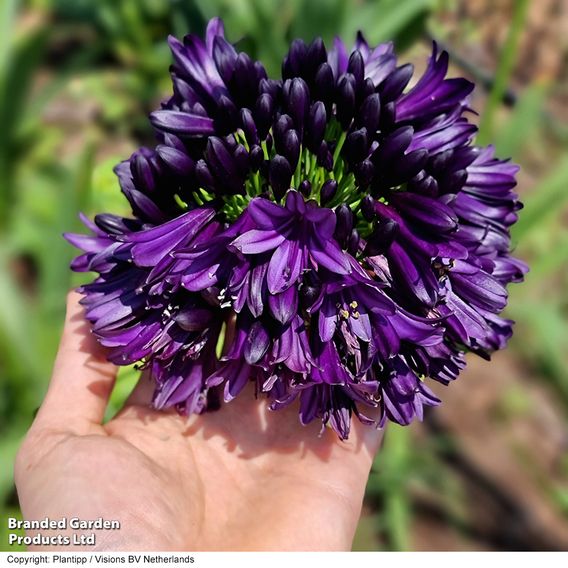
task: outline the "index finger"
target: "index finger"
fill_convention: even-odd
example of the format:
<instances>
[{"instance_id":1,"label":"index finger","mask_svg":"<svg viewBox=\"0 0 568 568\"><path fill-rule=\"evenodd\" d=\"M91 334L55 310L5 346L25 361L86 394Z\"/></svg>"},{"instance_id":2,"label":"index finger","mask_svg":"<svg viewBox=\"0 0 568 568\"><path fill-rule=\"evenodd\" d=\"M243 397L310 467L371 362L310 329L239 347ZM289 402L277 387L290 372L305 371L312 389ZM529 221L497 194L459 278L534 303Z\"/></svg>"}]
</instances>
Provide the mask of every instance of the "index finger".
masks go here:
<instances>
[{"instance_id":1,"label":"index finger","mask_svg":"<svg viewBox=\"0 0 568 568\"><path fill-rule=\"evenodd\" d=\"M81 295L73 290L68 295L65 323L47 394L36 418L39 423L75 430L102 423L106 408L116 379L117 367L106 360L106 351L96 340L92 334L88 323L84 317L84 311L79 302Z\"/></svg>"}]
</instances>

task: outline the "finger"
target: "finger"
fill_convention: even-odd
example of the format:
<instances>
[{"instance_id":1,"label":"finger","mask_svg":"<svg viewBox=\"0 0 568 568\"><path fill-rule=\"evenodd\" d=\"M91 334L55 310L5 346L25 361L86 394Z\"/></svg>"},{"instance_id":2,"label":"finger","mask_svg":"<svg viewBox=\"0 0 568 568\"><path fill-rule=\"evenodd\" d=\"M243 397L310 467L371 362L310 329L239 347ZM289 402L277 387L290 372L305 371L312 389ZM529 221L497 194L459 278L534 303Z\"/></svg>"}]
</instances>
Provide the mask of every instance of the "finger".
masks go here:
<instances>
[{"instance_id":1,"label":"finger","mask_svg":"<svg viewBox=\"0 0 568 568\"><path fill-rule=\"evenodd\" d=\"M353 436L362 444L372 461L382 446L386 429L386 425L381 428L377 427L381 420L381 412L380 408L365 408L364 414L367 418L372 420L375 424L364 424L354 416L351 423Z\"/></svg>"},{"instance_id":2,"label":"finger","mask_svg":"<svg viewBox=\"0 0 568 568\"><path fill-rule=\"evenodd\" d=\"M67 300L67 309L64 328L47 394L37 417L39 422L66 426L72 430L79 426L101 424L116 377L117 368L106 360L105 349L96 341L85 318L83 309L79 302L81 295L74 291L69 293Z\"/></svg>"}]
</instances>

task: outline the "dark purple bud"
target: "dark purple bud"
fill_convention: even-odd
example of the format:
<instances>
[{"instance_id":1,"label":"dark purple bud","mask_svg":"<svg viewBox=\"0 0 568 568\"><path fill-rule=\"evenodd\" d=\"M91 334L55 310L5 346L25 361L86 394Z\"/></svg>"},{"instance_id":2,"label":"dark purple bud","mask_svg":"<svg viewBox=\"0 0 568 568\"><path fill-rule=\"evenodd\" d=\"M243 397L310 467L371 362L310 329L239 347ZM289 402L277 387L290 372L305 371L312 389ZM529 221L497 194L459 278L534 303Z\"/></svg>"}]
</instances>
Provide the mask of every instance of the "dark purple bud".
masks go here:
<instances>
[{"instance_id":1,"label":"dark purple bud","mask_svg":"<svg viewBox=\"0 0 568 568\"><path fill-rule=\"evenodd\" d=\"M204 300L208 304L214 307L218 307L221 302L219 298L220 294L220 289L215 286L211 286L202 291L201 291L200 295Z\"/></svg>"},{"instance_id":2,"label":"dark purple bud","mask_svg":"<svg viewBox=\"0 0 568 568\"><path fill-rule=\"evenodd\" d=\"M363 199L361 203L361 211L364 218L368 221L372 221L375 217L375 200L371 195L366 195Z\"/></svg>"},{"instance_id":3,"label":"dark purple bud","mask_svg":"<svg viewBox=\"0 0 568 568\"><path fill-rule=\"evenodd\" d=\"M259 170L259 171L263 178L268 178L269 174L269 170L270 162L267 160L263 160L260 165ZM268 196L267 194L267 198L271 198Z\"/></svg>"},{"instance_id":4,"label":"dark purple bud","mask_svg":"<svg viewBox=\"0 0 568 568\"><path fill-rule=\"evenodd\" d=\"M125 234L123 233L138 231L141 226L141 222L133 219L124 218L111 214L99 214L94 217L94 221L97 226L104 231L111 234Z\"/></svg>"},{"instance_id":5,"label":"dark purple bud","mask_svg":"<svg viewBox=\"0 0 568 568\"><path fill-rule=\"evenodd\" d=\"M462 146L453 150L452 157L452 169L456 170L460 169L464 169L468 167L479 155L482 149L478 147L466 147Z\"/></svg>"},{"instance_id":6,"label":"dark purple bud","mask_svg":"<svg viewBox=\"0 0 568 568\"><path fill-rule=\"evenodd\" d=\"M426 168L428 172L434 176L438 176L441 175L449 169L454 170L454 168L449 168L449 165L454 153L455 152L451 149L445 151L437 153L430 158L428 164Z\"/></svg>"},{"instance_id":7,"label":"dark purple bud","mask_svg":"<svg viewBox=\"0 0 568 568\"><path fill-rule=\"evenodd\" d=\"M389 249L397 234L399 227L397 222L389 218L383 218L376 222L374 230L368 238L365 253L368 256L374 256L378 254L382 254Z\"/></svg>"},{"instance_id":8,"label":"dark purple bud","mask_svg":"<svg viewBox=\"0 0 568 568\"><path fill-rule=\"evenodd\" d=\"M213 56L218 72L225 84L229 83L235 70L235 65L238 55L234 47L221 36L216 36L213 45Z\"/></svg>"},{"instance_id":9,"label":"dark purple bud","mask_svg":"<svg viewBox=\"0 0 568 568\"><path fill-rule=\"evenodd\" d=\"M138 190L125 187L124 186L123 191L130 204L135 215L139 218L152 223L156 224L164 222L166 218L164 214L154 201L145 194Z\"/></svg>"},{"instance_id":10,"label":"dark purple bud","mask_svg":"<svg viewBox=\"0 0 568 568\"><path fill-rule=\"evenodd\" d=\"M271 315L280 323L283 325L287 325L298 312L298 295L296 286L291 286L290 288L280 293L269 295L268 302Z\"/></svg>"},{"instance_id":11,"label":"dark purple bud","mask_svg":"<svg viewBox=\"0 0 568 568\"><path fill-rule=\"evenodd\" d=\"M244 357L247 362L252 365L257 363L266 353L270 344L270 338L268 333L260 321L255 321L250 328L244 347Z\"/></svg>"},{"instance_id":12,"label":"dark purple bud","mask_svg":"<svg viewBox=\"0 0 568 568\"><path fill-rule=\"evenodd\" d=\"M361 90L361 100L363 100L375 93L375 86L373 82L370 78L368 78L364 80L363 87Z\"/></svg>"},{"instance_id":13,"label":"dark purple bud","mask_svg":"<svg viewBox=\"0 0 568 568\"><path fill-rule=\"evenodd\" d=\"M289 129L284 135L281 153L285 156L289 163L292 171L295 171L299 160L300 152L300 140L298 134L295 129Z\"/></svg>"},{"instance_id":14,"label":"dark purple bud","mask_svg":"<svg viewBox=\"0 0 568 568\"><path fill-rule=\"evenodd\" d=\"M362 161L368 156L369 148L369 143L367 133L367 129L364 127L350 133L347 137L343 149L343 153L348 161L351 163L356 163Z\"/></svg>"},{"instance_id":15,"label":"dark purple bud","mask_svg":"<svg viewBox=\"0 0 568 568\"><path fill-rule=\"evenodd\" d=\"M174 93L178 99L188 103L189 105L193 105L197 101L199 97L191 87L184 81L180 77L174 76L172 77L173 89Z\"/></svg>"},{"instance_id":16,"label":"dark purple bud","mask_svg":"<svg viewBox=\"0 0 568 568\"><path fill-rule=\"evenodd\" d=\"M365 126L370 134L374 136L379 126L381 106L380 101L380 97L378 93L373 93L364 100L361 106L358 114L357 123L361 126Z\"/></svg>"},{"instance_id":17,"label":"dark purple bud","mask_svg":"<svg viewBox=\"0 0 568 568\"><path fill-rule=\"evenodd\" d=\"M324 140L321 145L317 153L317 164L325 169L329 172L333 170L333 158L332 154L329 149L326 141Z\"/></svg>"},{"instance_id":18,"label":"dark purple bud","mask_svg":"<svg viewBox=\"0 0 568 568\"><path fill-rule=\"evenodd\" d=\"M294 39L291 45L289 51L284 60L282 68L282 76L286 79L298 76L302 74L306 60L308 49L304 41L300 39Z\"/></svg>"},{"instance_id":19,"label":"dark purple bud","mask_svg":"<svg viewBox=\"0 0 568 568\"><path fill-rule=\"evenodd\" d=\"M157 145L156 150L157 154L170 171L171 170L175 175L182 177L187 177L191 175L195 168L195 162L184 152L172 147L164 145Z\"/></svg>"},{"instance_id":20,"label":"dark purple bud","mask_svg":"<svg viewBox=\"0 0 568 568\"><path fill-rule=\"evenodd\" d=\"M161 176L166 175L167 171L162 160L160 160L156 151L154 150L148 159L150 165L154 174L158 178Z\"/></svg>"},{"instance_id":21,"label":"dark purple bud","mask_svg":"<svg viewBox=\"0 0 568 568\"><path fill-rule=\"evenodd\" d=\"M269 79L262 79L259 84L259 94L269 94L274 101L278 100L282 89L282 85L281 81L277 80Z\"/></svg>"},{"instance_id":22,"label":"dark purple bud","mask_svg":"<svg viewBox=\"0 0 568 568\"><path fill-rule=\"evenodd\" d=\"M232 131L236 128L238 112L237 108L231 99L224 95L220 95L217 102L218 110L217 122L222 125L223 129L228 132Z\"/></svg>"},{"instance_id":23,"label":"dark purple bud","mask_svg":"<svg viewBox=\"0 0 568 568\"><path fill-rule=\"evenodd\" d=\"M221 139L217 137L209 137L204 154L211 172L222 181L233 185L237 176L237 169L233 157Z\"/></svg>"},{"instance_id":24,"label":"dark purple bud","mask_svg":"<svg viewBox=\"0 0 568 568\"><path fill-rule=\"evenodd\" d=\"M394 126L396 118L396 108L394 102L390 102L382 105L380 119L380 126L381 130L389 130Z\"/></svg>"},{"instance_id":25,"label":"dark purple bud","mask_svg":"<svg viewBox=\"0 0 568 568\"><path fill-rule=\"evenodd\" d=\"M433 177L428 175L424 172L420 172L426 176L418 182L415 182L411 180L408 184L408 190L429 197L436 197L438 194L438 183ZM420 174L419 174L412 179L416 179Z\"/></svg>"},{"instance_id":26,"label":"dark purple bud","mask_svg":"<svg viewBox=\"0 0 568 568\"><path fill-rule=\"evenodd\" d=\"M344 131L347 130L353 117L355 105L355 80L352 74L343 74L339 80L337 88L336 100L337 110L337 117Z\"/></svg>"},{"instance_id":27,"label":"dark purple bud","mask_svg":"<svg viewBox=\"0 0 568 568\"><path fill-rule=\"evenodd\" d=\"M245 178L249 171L250 166L250 162L249 153L243 145L239 144L233 153L233 156L236 167L241 178Z\"/></svg>"},{"instance_id":28,"label":"dark purple bud","mask_svg":"<svg viewBox=\"0 0 568 568\"><path fill-rule=\"evenodd\" d=\"M359 50L354 50L349 59L347 68L347 72L354 76L355 84L355 91L357 92L361 90L363 86L364 78L364 63L362 55Z\"/></svg>"},{"instance_id":29,"label":"dark purple bud","mask_svg":"<svg viewBox=\"0 0 568 568\"><path fill-rule=\"evenodd\" d=\"M205 161L200 159L196 164L195 172L198 183L204 188L209 190L216 191L216 186L215 181Z\"/></svg>"},{"instance_id":30,"label":"dark purple bud","mask_svg":"<svg viewBox=\"0 0 568 568\"><path fill-rule=\"evenodd\" d=\"M323 206L330 201L333 197L337 191L338 184L336 180L331 180L331 179L324 182L321 188L320 195L320 201Z\"/></svg>"},{"instance_id":31,"label":"dark purple bud","mask_svg":"<svg viewBox=\"0 0 568 568\"><path fill-rule=\"evenodd\" d=\"M151 193L155 190L156 184L150 163L146 156L142 155L141 153L137 153L131 158L130 165L131 172L135 181L135 185L146 193Z\"/></svg>"},{"instance_id":32,"label":"dark purple bud","mask_svg":"<svg viewBox=\"0 0 568 568\"><path fill-rule=\"evenodd\" d=\"M164 142L166 146L172 147L184 153L186 152L186 148L184 144L181 139L177 136L166 132L163 136Z\"/></svg>"},{"instance_id":33,"label":"dark purple bud","mask_svg":"<svg viewBox=\"0 0 568 568\"><path fill-rule=\"evenodd\" d=\"M406 64L395 69L381 84L378 89L384 102L388 102L393 101L400 96L409 82L413 74L414 69L412 64Z\"/></svg>"},{"instance_id":34,"label":"dark purple bud","mask_svg":"<svg viewBox=\"0 0 568 568\"><path fill-rule=\"evenodd\" d=\"M327 117L325 106L322 101L317 101L310 107L306 138L306 144L308 148L311 151L315 153L320 146L324 136L326 127Z\"/></svg>"},{"instance_id":35,"label":"dark purple bud","mask_svg":"<svg viewBox=\"0 0 568 568\"><path fill-rule=\"evenodd\" d=\"M318 299L321 293L321 285L316 282L308 284L303 283L299 290L300 294L300 300L301 306L305 309L309 309Z\"/></svg>"},{"instance_id":36,"label":"dark purple bud","mask_svg":"<svg viewBox=\"0 0 568 568\"><path fill-rule=\"evenodd\" d=\"M307 50L306 65L305 71L310 81L314 78L320 65L323 63L327 62L327 52L323 41L321 37L318 37L311 42Z\"/></svg>"},{"instance_id":37,"label":"dark purple bud","mask_svg":"<svg viewBox=\"0 0 568 568\"><path fill-rule=\"evenodd\" d=\"M305 179L300 183L298 190L306 197L309 197L311 193L312 185L310 181Z\"/></svg>"},{"instance_id":38,"label":"dark purple bud","mask_svg":"<svg viewBox=\"0 0 568 568\"><path fill-rule=\"evenodd\" d=\"M317 100L323 101L328 111L330 110L330 104L333 99L335 88L335 80L331 66L327 62L321 64L317 70L314 82L314 98Z\"/></svg>"},{"instance_id":39,"label":"dark purple bud","mask_svg":"<svg viewBox=\"0 0 568 568\"><path fill-rule=\"evenodd\" d=\"M286 158L278 154L270 161L269 170L269 182L273 190L275 198L279 201L285 194L290 187L290 183L292 176L292 170Z\"/></svg>"},{"instance_id":40,"label":"dark purple bud","mask_svg":"<svg viewBox=\"0 0 568 568\"><path fill-rule=\"evenodd\" d=\"M195 113L190 113L171 110L159 110L150 113L150 121L155 128L184 137L202 136L205 134L211 134L215 132L215 127L214 122L211 118L205 117Z\"/></svg>"},{"instance_id":41,"label":"dark purple bud","mask_svg":"<svg viewBox=\"0 0 568 568\"><path fill-rule=\"evenodd\" d=\"M401 156L411 143L414 131L414 129L410 126L400 127L382 141L371 157L372 162L376 165L380 165L387 166L391 164L392 160Z\"/></svg>"},{"instance_id":42,"label":"dark purple bud","mask_svg":"<svg viewBox=\"0 0 568 568\"><path fill-rule=\"evenodd\" d=\"M420 149L409 152L395 161L392 166L393 178L400 178L401 182L406 181L418 174L424 167L428 159L428 151L425 149Z\"/></svg>"},{"instance_id":43,"label":"dark purple bud","mask_svg":"<svg viewBox=\"0 0 568 568\"><path fill-rule=\"evenodd\" d=\"M246 53L242 52L238 56L235 65L235 71L232 77L230 85L231 93L240 101L247 106L255 100L258 89L258 83L256 80L256 71L252 60Z\"/></svg>"},{"instance_id":44,"label":"dark purple bud","mask_svg":"<svg viewBox=\"0 0 568 568\"><path fill-rule=\"evenodd\" d=\"M232 152L238 147L239 143L236 139L234 135L230 135L223 138L224 145L230 150L228 151Z\"/></svg>"},{"instance_id":45,"label":"dark purple bud","mask_svg":"<svg viewBox=\"0 0 568 568\"><path fill-rule=\"evenodd\" d=\"M345 204L342 204L335 209L336 221L336 225L334 235L335 239L340 243L345 243L353 228L353 213L349 206Z\"/></svg>"},{"instance_id":46,"label":"dark purple bud","mask_svg":"<svg viewBox=\"0 0 568 568\"><path fill-rule=\"evenodd\" d=\"M359 251L360 237L359 232L354 228L351 232L347 241L347 252L353 256L357 255Z\"/></svg>"},{"instance_id":47,"label":"dark purple bud","mask_svg":"<svg viewBox=\"0 0 568 568\"><path fill-rule=\"evenodd\" d=\"M260 167L264 160L264 153L261 147L256 145L251 148L250 155L250 166L253 171L258 171Z\"/></svg>"},{"instance_id":48,"label":"dark purple bud","mask_svg":"<svg viewBox=\"0 0 568 568\"><path fill-rule=\"evenodd\" d=\"M255 122L251 111L247 108L242 108L240 114L241 126L249 145L258 144L259 140Z\"/></svg>"},{"instance_id":49,"label":"dark purple bud","mask_svg":"<svg viewBox=\"0 0 568 568\"><path fill-rule=\"evenodd\" d=\"M354 171L357 183L360 187L364 187L368 186L371 182L373 178L375 169L373 163L369 160L365 160L355 166Z\"/></svg>"},{"instance_id":50,"label":"dark purple bud","mask_svg":"<svg viewBox=\"0 0 568 568\"><path fill-rule=\"evenodd\" d=\"M264 139L266 136L272 124L274 108L274 100L270 94L264 93L257 99L255 109L254 116L258 135L260 139Z\"/></svg>"},{"instance_id":51,"label":"dark purple bud","mask_svg":"<svg viewBox=\"0 0 568 568\"><path fill-rule=\"evenodd\" d=\"M263 80L267 79L267 74L266 70L260 61L254 61L254 66L256 74L256 80L259 84L261 80Z\"/></svg>"},{"instance_id":52,"label":"dark purple bud","mask_svg":"<svg viewBox=\"0 0 568 568\"><path fill-rule=\"evenodd\" d=\"M448 193L453 194L459 192L465 183L468 175L466 170L459 170L454 172L447 174L442 177L438 179L440 193Z\"/></svg>"},{"instance_id":53,"label":"dark purple bud","mask_svg":"<svg viewBox=\"0 0 568 568\"><path fill-rule=\"evenodd\" d=\"M450 196L450 200L446 204L444 199L433 199L415 194L411 194L407 192L399 192L392 197L397 207L410 221L430 228L434 227L443 232L451 232L457 229L458 219L455 213L448 204L454 196Z\"/></svg>"},{"instance_id":54,"label":"dark purple bud","mask_svg":"<svg viewBox=\"0 0 568 568\"><path fill-rule=\"evenodd\" d=\"M284 139L287 132L294 127L294 123L292 118L288 114L283 114L277 120L273 127L273 131L275 146L277 152L282 153L284 145Z\"/></svg>"},{"instance_id":55,"label":"dark purple bud","mask_svg":"<svg viewBox=\"0 0 568 568\"><path fill-rule=\"evenodd\" d=\"M308 114L310 98L309 89L305 81L300 78L295 78L291 81L288 98L285 102L289 113L293 119L297 129L302 133L306 119Z\"/></svg>"},{"instance_id":56,"label":"dark purple bud","mask_svg":"<svg viewBox=\"0 0 568 568\"><path fill-rule=\"evenodd\" d=\"M292 79L288 79L283 82L282 89L282 97L285 103L288 100L290 96L290 92L292 83Z\"/></svg>"},{"instance_id":57,"label":"dark purple bud","mask_svg":"<svg viewBox=\"0 0 568 568\"><path fill-rule=\"evenodd\" d=\"M180 328L186 331L198 331L206 329L213 318L213 312L205 308L199 308L191 305L179 310L177 314L173 318L174 320Z\"/></svg>"},{"instance_id":58,"label":"dark purple bud","mask_svg":"<svg viewBox=\"0 0 568 568\"><path fill-rule=\"evenodd\" d=\"M189 106L189 111L196 115L203 117L208 117L209 115L207 111L203 105L199 102L197 102L190 107Z\"/></svg>"}]
</instances>

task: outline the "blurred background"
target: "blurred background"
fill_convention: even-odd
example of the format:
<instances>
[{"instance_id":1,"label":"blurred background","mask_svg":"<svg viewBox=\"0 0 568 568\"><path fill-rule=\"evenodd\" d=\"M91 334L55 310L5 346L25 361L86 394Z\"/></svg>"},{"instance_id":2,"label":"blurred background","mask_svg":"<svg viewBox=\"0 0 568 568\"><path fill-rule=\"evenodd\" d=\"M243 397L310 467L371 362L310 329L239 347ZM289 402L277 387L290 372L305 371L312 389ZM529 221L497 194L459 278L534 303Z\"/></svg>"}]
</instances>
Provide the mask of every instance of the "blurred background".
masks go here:
<instances>
[{"instance_id":1,"label":"blurred background","mask_svg":"<svg viewBox=\"0 0 568 568\"><path fill-rule=\"evenodd\" d=\"M500 157L511 157L520 164L519 193L526 206L514 231L516 254L532 265L525 284L512 286L507 315L518 322L510 347L489 363L470 357L468 370L454 385L435 389L444 401L442 407L426 415L425 423L388 430L385 446L374 467L354 548L360 550L568 550L568 0L0 0L0 518L20 515L12 478L12 460L46 389L62 322L66 290L81 282L67 268L75 252L61 237L62 231L82 231L77 216L78 211L130 214L111 169L143 142L152 142L152 132L146 116L170 91L167 35L202 32L208 17L223 16L228 38L262 61L274 76L291 38L322 36L328 43L335 33L350 39L361 28L371 43L393 39L402 62L410 61L423 70L434 38L451 53L451 75L465 75L477 82L472 105L482 116L478 141L495 143ZM124 369L114 393L111 412L118 407L136 379L134 370ZM0 549L7 550L6 521L0 521Z\"/></svg>"}]
</instances>

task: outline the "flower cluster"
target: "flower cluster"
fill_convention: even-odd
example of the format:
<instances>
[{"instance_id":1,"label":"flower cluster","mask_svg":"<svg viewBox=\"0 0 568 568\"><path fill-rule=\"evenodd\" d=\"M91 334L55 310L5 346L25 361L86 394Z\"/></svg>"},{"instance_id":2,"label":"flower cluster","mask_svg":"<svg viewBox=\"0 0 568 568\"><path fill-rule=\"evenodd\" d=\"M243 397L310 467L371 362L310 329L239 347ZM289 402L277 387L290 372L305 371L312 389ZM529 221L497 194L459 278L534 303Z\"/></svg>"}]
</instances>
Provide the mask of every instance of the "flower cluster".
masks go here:
<instances>
[{"instance_id":1,"label":"flower cluster","mask_svg":"<svg viewBox=\"0 0 568 568\"><path fill-rule=\"evenodd\" d=\"M81 288L87 317L98 340L109 349L109 359L120 366L138 363L150 370L156 384L154 407L174 407L183 413L202 412L218 393L230 402L250 380L276 410L299 400L299 418L304 425L316 419L332 427L343 440L348 437L352 414L364 423L381 425L388 419L403 425L423 416L424 407L440 404L425 382L426 377L447 384L465 367L464 352L471 351L485 357L506 344L513 323L498 316L507 301L506 284L522 280L526 265L510 256L509 230L521 205L513 191L517 166L495 158L493 148L472 145L476 129L465 117L473 84L462 78L447 78L448 55L434 47L425 73L409 88L414 69L408 64L399 66L390 42L371 48L359 33L351 52L339 38L328 51L320 38L309 44L295 39L282 64L282 79L269 79L263 66L225 40L221 20L211 20L204 37L171 38L173 95L149 116L159 143L153 148L141 148L116 168L121 188L133 209L133 220L102 213L86 223L93 235L67 235L67 239L84 252L73 261L73 270L98 272L97 279Z\"/></svg>"}]
</instances>

